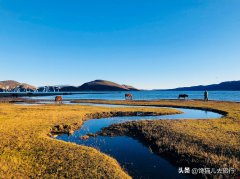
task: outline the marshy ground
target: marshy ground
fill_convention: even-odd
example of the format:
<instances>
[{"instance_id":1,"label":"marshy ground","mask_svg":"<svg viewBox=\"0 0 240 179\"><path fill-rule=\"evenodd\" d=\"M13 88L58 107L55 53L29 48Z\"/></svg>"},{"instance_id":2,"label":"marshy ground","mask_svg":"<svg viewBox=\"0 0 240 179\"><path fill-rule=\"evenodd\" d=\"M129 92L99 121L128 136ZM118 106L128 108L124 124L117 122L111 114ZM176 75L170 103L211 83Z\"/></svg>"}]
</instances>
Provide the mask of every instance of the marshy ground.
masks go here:
<instances>
[{"instance_id":1,"label":"marshy ground","mask_svg":"<svg viewBox=\"0 0 240 179\"><path fill-rule=\"evenodd\" d=\"M13 104L3 103L0 106L0 177L9 178L13 177L17 178L38 177L42 178L51 177L102 178L130 178L119 165L116 160L92 148L56 140L49 136L58 129L70 131L79 128L85 120L92 118L97 118L121 115L134 115L136 111L164 114L180 113L174 109L142 108L114 108L72 105L50 105L28 106L18 106ZM86 102L114 104L147 105L182 107L208 109L226 114L223 118L219 119L189 120L171 120L148 121L130 122L111 126L103 131L104 135L125 135L134 136L152 145L157 153L165 155L173 160L180 165L185 164L193 166L220 167L232 167L239 171L240 167L240 104L231 102L217 102L211 101L207 102L197 101L121 101L82 100L74 102Z\"/></svg>"},{"instance_id":2,"label":"marshy ground","mask_svg":"<svg viewBox=\"0 0 240 179\"><path fill-rule=\"evenodd\" d=\"M0 103L0 134L1 138L0 143L0 177L7 178L50 178L54 177L81 178L130 178L119 165L116 160L100 152L95 149L70 143L59 141L49 137L56 126L60 127L69 126L71 130L75 130L81 126L84 120L91 118L98 118L116 115L132 115L134 111L149 112L154 112L160 114L164 114L179 113L179 111L170 109L118 108L110 108L73 105L54 105L24 106L5 103Z\"/></svg>"},{"instance_id":3,"label":"marshy ground","mask_svg":"<svg viewBox=\"0 0 240 179\"><path fill-rule=\"evenodd\" d=\"M179 107L206 109L224 114L224 117L217 119L170 120L137 121L128 122L119 124L115 124L107 128L103 129L100 133L100 135L120 136L125 135L136 138L150 146L158 154L165 156L178 166L183 166L212 168L235 168L235 176L239 175L240 167L240 103L211 101L207 102L199 101L170 100L152 101L118 101L86 100L80 100L84 102L112 104L144 105ZM229 175L225 175L225 177L230 177ZM220 177L219 175L215 175L216 177Z\"/></svg>"}]
</instances>

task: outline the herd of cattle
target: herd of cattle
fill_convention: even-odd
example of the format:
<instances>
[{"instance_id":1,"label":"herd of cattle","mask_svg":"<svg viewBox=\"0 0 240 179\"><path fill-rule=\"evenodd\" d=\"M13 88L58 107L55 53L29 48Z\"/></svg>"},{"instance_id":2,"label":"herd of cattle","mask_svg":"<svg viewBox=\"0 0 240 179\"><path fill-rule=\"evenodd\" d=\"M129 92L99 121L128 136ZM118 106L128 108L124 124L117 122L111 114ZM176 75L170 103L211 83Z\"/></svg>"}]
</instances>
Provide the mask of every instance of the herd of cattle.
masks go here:
<instances>
[{"instance_id":1,"label":"herd of cattle","mask_svg":"<svg viewBox=\"0 0 240 179\"><path fill-rule=\"evenodd\" d=\"M130 93L126 93L125 96L125 100L133 100L133 95ZM57 96L55 97L55 101L57 104L61 104L62 102L62 96ZM178 99L185 99L189 97L187 94L179 94Z\"/></svg>"}]
</instances>

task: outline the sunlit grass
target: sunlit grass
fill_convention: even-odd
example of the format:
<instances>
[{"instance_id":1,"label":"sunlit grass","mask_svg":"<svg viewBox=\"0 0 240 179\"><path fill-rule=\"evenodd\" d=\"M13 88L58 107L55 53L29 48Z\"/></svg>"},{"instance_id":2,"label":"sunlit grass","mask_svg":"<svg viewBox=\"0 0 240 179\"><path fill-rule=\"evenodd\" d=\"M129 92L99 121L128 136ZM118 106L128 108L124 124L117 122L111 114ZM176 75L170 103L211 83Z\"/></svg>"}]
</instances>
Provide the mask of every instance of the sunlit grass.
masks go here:
<instances>
[{"instance_id":1,"label":"sunlit grass","mask_svg":"<svg viewBox=\"0 0 240 179\"><path fill-rule=\"evenodd\" d=\"M213 119L169 120L139 121L128 122L121 124L117 124L110 127L103 131L103 134L120 135L141 136L140 138L151 145L156 149L157 153L164 154L171 157L178 164L184 164L201 167L201 166L210 167L232 167L239 171L240 169L240 103L228 102L217 102L211 101L207 102L197 101L165 101L167 100L149 102L141 101L100 101L90 101L98 103L119 104L146 105L166 106L199 108L200 109L208 109L214 111L218 111L226 115L219 119Z\"/></svg>"},{"instance_id":2,"label":"sunlit grass","mask_svg":"<svg viewBox=\"0 0 240 179\"><path fill-rule=\"evenodd\" d=\"M28 106L19 106L5 103L7 104L0 104L0 134L1 138L0 143L0 177L7 178L35 178L39 177L44 178L59 178L63 177L74 178L129 178L128 174L125 173L119 165L116 160L92 148L78 145L57 140L49 137L49 134L54 126L59 125L70 125L75 129L81 126L84 120L93 117L98 118L102 116L109 116L114 115L118 112L132 112L130 111L155 112L161 114L179 113L178 111L169 109L119 108L113 108L95 107L75 105L50 105Z\"/></svg>"}]
</instances>

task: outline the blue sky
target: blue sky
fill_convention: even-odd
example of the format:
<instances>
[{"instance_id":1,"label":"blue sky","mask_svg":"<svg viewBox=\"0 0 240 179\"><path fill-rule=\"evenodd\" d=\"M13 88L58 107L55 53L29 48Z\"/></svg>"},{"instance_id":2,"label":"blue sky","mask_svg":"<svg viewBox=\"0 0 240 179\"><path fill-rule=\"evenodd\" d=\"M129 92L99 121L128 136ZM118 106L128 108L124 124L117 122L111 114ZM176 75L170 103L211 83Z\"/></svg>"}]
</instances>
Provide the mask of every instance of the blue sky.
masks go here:
<instances>
[{"instance_id":1,"label":"blue sky","mask_svg":"<svg viewBox=\"0 0 240 179\"><path fill-rule=\"evenodd\" d=\"M74 0L43 0L39 1L27 0L0 0L0 80L12 79L32 84L37 86L44 85L66 84L79 85L85 82L97 79L104 79L120 83L129 84L144 89L156 89L215 83L230 80L240 80L240 0L234 0L135 0L90 0L86 1Z\"/></svg>"}]
</instances>

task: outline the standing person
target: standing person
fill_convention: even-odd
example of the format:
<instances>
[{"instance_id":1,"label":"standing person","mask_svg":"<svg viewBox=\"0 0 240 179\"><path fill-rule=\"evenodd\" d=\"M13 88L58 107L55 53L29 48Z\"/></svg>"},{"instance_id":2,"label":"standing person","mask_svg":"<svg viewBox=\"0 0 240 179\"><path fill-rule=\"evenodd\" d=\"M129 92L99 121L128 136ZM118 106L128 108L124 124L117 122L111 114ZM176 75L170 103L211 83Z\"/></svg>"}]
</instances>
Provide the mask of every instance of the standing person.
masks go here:
<instances>
[{"instance_id":1,"label":"standing person","mask_svg":"<svg viewBox=\"0 0 240 179\"><path fill-rule=\"evenodd\" d=\"M205 90L204 95L204 101L208 101L208 92L209 91Z\"/></svg>"}]
</instances>

